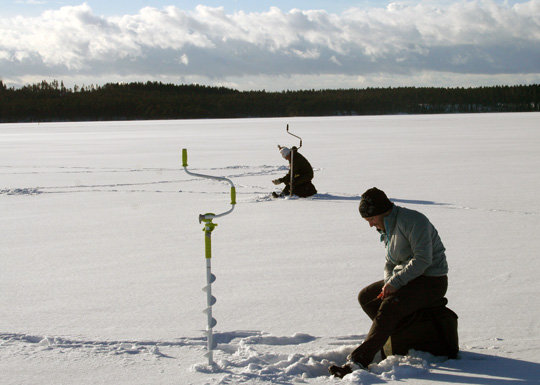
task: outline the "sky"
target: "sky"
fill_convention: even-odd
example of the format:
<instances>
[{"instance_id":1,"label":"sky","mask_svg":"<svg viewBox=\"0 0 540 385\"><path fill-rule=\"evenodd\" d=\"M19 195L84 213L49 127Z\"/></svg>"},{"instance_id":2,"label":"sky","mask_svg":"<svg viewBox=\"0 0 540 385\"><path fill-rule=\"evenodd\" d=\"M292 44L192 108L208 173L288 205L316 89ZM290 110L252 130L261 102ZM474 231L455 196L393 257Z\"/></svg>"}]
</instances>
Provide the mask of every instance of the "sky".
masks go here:
<instances>
[{"instance_id":1,"label":"sky","mask_svg":"<svg viewBox=\"0 0 540 385\"><path fill-rule=\"evenodd\" d=\"M293 1L204 0L198 1L133 1L3 0L0 18L0 78L6 85L15 87L42 81L60 80L67 86L139 81L158 81L166 83L222 86L243 90L283 91L287 90L414 86L447 87L467 87L540 83L540 0L518 1L483 0L443 1L422 0L397 2L375 0Z\"/></svg>"}]
</instances>

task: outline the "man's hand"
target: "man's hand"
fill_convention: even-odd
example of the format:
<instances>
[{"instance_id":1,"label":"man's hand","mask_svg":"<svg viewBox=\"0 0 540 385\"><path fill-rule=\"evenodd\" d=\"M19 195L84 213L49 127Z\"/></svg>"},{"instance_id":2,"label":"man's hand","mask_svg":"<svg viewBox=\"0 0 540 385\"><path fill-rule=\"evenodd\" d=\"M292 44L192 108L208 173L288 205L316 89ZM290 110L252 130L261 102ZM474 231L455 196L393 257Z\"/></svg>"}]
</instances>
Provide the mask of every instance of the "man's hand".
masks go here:
<instances>
[{"instance_id":1,"label":"man's hand","mask_svg":"<svg viewBox=\"0 0 540 385\"><path fill-rule=\"evenodd\" d=\"M395 287L387 283L383 286L380 296L383 299L395 293L397 290Z\"/></svg>"},{"instance_id":2,"label":"man's hand","mask_svg":"<svg viewBox=\"0 0 540 385\"><path fill-rule=\"evenodd\" d=\"M276 185L282 184L280 183L282 182L278 179L274 180L272 180L272 183Z\"/></svg>"}]
</instances>

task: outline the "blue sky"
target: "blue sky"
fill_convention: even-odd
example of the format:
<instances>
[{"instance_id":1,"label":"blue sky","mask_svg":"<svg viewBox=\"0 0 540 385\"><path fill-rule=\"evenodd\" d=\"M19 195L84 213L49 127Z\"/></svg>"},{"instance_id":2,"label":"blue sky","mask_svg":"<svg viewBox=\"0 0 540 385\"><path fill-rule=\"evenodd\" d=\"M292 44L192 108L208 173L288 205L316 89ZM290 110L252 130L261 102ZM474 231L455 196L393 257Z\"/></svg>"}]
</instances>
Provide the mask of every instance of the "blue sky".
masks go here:
<instances>
[{"instance_id":1,"label":"blue sky","mask_svg":"<svg viewBox=\"0 0 540 385\"><path fill-rule=\"evenodd\" d=\"M0 80L12 87L45 80L62 80L67 86L150 80L174 83L194 83L235 88L242 90L269 90L419 86L462 87L540 83L540 0L516 1L479 0L446 1L416 0L395 2L374 0L294 1L215 0L191 1L9 0L3 2L0 17Z\"/></svg>"},{"instance_id":2,"label":"blue sky","mask_svg":"<svg viewBox=\"0 0 540 385\"><path fill-rule=\"evenodd\" d=\"M263 12L274 6L286 11L296 8L301 9L323 9L330 13L340 13L352 7L366 8L373 7L384 7L394 1L382 0L279 0L274 1L252 0L235 0L231 1L215 0L158 0L154 1L142 0L117 1L95 0L79 1L75 0L6 0L2 6L2 12L4 16L24 15L29 16L36 16L49 9L56 9L63 6L79 5L84 2L88 4L96 14L108 16L138 13L141 8L149 6L161 9L170 5L186 10L193 10L197 5L201 4L213 7L224 7L225 11L230 12L242 11L247 12ZM512 5L523 1L515 0L498 0L494 3ZM449 1L428 1L423 3L440 4L453 3ZM416 3L413 1L397 1L401 3Z\"/></svg>"},{"instance_id":3,"label":"blue sky","mask_svg":"<svg viewBox=\"0 0 540 385\"><path fill-rule=\"evenodd\" d=\"M201 4L213 7L223 7L228 12L242 11L249 12L263 12L274 6L286 11L293 8L306 9L323 9L333 13L338 13L352 7L385 6L391 1L375 0L363 0L359 1L345 0L278 0L274 1L252 0L235 0L231 1L215 0L159 0L155 1L141 0L117 1L95 0L78 1L70 0L8 0L2 6L2 14L11 16L19 14L36 16L48 9L53 9L68 5L79 5L85 1L96 14L110 16L136 13L142 8L149 6L160 9L170 5L186 10L193 10L197 5Z\"/></svg>"}]
</instances>

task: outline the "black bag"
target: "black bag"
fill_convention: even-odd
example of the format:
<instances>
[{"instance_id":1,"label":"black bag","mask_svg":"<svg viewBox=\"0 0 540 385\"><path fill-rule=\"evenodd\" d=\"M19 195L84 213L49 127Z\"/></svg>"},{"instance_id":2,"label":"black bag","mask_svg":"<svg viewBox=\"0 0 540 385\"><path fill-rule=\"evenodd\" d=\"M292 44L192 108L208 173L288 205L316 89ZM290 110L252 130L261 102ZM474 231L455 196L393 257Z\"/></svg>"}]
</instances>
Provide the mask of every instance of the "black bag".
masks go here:
<instances>
[{"instance_id":1,"label":"black bag","mask_svg":"<svg viewBox=\"0 0 540 385\"><path fill-rule=\"evenodd\" d=\"M445 297L432 307L421 309L402 320L387 341L382 350L383 358L392 355L406 355L410 349L427 352L437 356L446 356L451 359L457 358L459 349L458 328L458 316L450 309L446 307L447 301Z\"/></svg>"}]
</instances>

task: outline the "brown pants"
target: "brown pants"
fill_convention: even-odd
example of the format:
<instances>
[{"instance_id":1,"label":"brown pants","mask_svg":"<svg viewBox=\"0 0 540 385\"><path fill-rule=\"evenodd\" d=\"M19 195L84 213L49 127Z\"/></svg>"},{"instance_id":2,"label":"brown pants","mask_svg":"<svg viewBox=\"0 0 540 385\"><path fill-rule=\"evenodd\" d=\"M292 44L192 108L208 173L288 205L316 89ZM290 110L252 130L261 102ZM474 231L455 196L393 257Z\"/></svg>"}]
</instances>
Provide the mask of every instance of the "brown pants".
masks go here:
<instances>
[{"instance_id":1,"label":"brown pants","mask_svg":"<svg viewBox=\"0 0 540 385\"><path fill-rule=\"evenodd\" d=\"M366 287L359 293L358 300L363 310L374 321L363 343L351 353L351 360L367 368L372 361L377 352L379 352L400 321L405 317L422 308L428 307L437 301L443 298L446 293L448 284L447 276L436 277L420 276L398 290L392 295L382 300L376 298L381 292L385 281L378 281Z\"/></svg>"}]
</instances>

